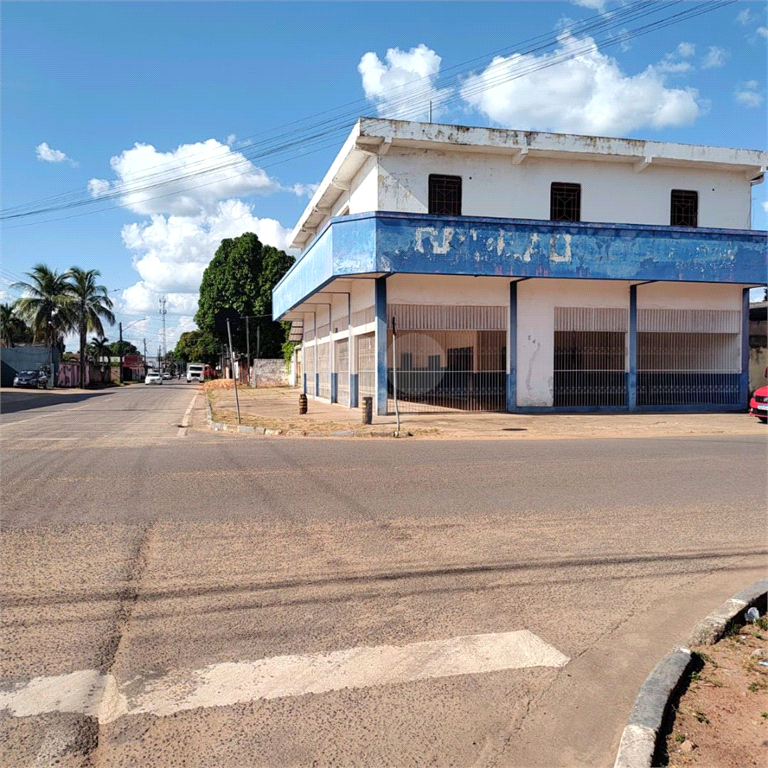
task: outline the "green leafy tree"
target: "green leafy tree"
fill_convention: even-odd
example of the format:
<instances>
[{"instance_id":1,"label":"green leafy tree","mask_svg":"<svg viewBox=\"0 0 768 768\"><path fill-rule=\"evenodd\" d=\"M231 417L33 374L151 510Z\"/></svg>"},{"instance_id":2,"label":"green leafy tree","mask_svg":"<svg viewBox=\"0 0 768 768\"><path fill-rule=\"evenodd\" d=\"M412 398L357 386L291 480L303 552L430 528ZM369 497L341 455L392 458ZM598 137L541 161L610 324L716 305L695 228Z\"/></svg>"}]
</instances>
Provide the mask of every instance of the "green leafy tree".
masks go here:
<instances>
[{"instance_id":1,"label":"green leafy tree","mask_svg":"<svg viewBox=\"0 0 768 768\"><path fill-rule=\"evenodd\" d=\"M182 364L190 362L200 362L215 365L217 361L216 344L215 340L211 335L199 330L182 333L173 352L174 358Z\"/></svg>"},{"instance_id":2,"label":"green leafy tree","mask_svg":"<svg viewBox=\"0 0 768 768\"><path fill-rule=\"evenodd\" d=\"M63 338L73 327L73 302L70 283L70 272L60 273L41 263L36 265L26 274L29 278L28 282L22 281L14 283L13 287L22 290L25 296L17 301L17 313L31 326L34 341L59 348L63 352Z\"/></svg>"},{"instance_id":3,"label":"green leafy tree","mask_svg":"<svg viewBox=\"0 0 768 768\"><path fill-rule=\"evenodd\" d=\"M113 303L109 296L105 286L97 284L97 279L100 275L99 271L94 269L84 270L78 267L72 267L69 271L69 288L73 301L74 320L79 337L79 357L80 381L85 382L86 351L87 333L91 331L103 337L104 333L102 319L113 325L116 319L112 311Z\"/></svg>"},{"instance_id":4,"label":"green leafy tree","mask_svg":"<svg viewBox=\"0 0 768 768\"><path fill-rule=\"evenodd\" d=\"M16 312L16 304L4 303L0 305L0 345L7 347L12 347L19 343L28 343L33 341L33 333L31 329Z\"/></svg>"},{"instance_id":5,"label":"green leafy tree","mask_svg":"<svg viewBox=\"0 0 768 768\"><path fill-rule=\"evenodd\" d=\"M272 289L293 264L294 259L283 251L268 245L263 245L254 233L246 233L236 238L223 240L203 275L195 321L200 329L223 345L228 344L226 331L216 332L215 317L219 309L234 309L244 319L232 324L233 345L236 352L245 353L249 338L252 358L258 352L261 357L283 357L282 345L286 338L285 329L281 323L272 321Z\"/></svg>"},{"instance_id":6,"label":"green leafy tree","mask_svg":"<svg viewBox=\"0 0 768 768\"><path fill-rule=\"evenodd\" d=\"M122 355L136 355L140 354L139 349L133 344L126 340L122 340ZM109 344L110 356L115 357L121 356L121 343L119 340Z\"/></svg>"}]
</instances>

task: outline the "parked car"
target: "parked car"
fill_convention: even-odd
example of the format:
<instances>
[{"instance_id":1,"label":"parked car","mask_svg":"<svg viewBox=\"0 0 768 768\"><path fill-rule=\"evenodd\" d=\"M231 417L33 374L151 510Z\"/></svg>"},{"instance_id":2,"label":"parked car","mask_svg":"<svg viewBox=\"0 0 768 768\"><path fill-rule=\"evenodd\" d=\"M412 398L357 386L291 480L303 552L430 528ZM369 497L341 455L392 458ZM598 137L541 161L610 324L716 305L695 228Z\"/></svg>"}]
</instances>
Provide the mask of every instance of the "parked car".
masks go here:
<instances>
[{"instance_id":1,"label":"parked car","mask_svg":"<svg viewBox=\"0 0 768 768\"><path fill-rule=\"evenodd\" d=\"M162 374L162 379L165 380L171 380L172 378L171 373L168 371L163 371Z\"/></svg>"},{"instance_id":2,"label":"parked car","mask_svg":"<svg viewBox=\"0 0 768 768\"><path fill-rule=\"evenodd\" d=\"M48 375L44 371L36 370L30 370L26 371L21 371L16 374L13 381L13 386L16 387L43 388L47 388L48 384Z\"/></svg>"},{"instance_id":3,"label":"parked car","mask_svg":"<svg viewBox=\"0 0 768 768\"><path fill-rule=\"evenodd\" d=\"M757 417L763 423L768 423L768 386L764 386L755 390L750 401L749 410L750 415Z\"/></svg>"},{"instance_id":4,"label":"parked car","mask_svg":"<svg viewBox=\"0 0 768 768\"><path fill-rule=\"evenodd\" d=\"M151 384L155 384L162 385L163 382L161 374L158 372L150 372L146 374L144 383L146 385Z\"/></svg>"}]
</instances>

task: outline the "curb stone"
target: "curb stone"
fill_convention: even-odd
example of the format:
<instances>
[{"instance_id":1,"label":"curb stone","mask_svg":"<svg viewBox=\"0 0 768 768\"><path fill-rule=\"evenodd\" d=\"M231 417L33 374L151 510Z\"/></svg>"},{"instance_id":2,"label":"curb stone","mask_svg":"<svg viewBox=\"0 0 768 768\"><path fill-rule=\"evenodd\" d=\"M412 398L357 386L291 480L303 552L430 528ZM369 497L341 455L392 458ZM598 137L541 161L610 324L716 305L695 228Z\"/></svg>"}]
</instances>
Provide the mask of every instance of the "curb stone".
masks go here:
<instances>
[{"instance_id":1,"label":"curb stone","mask_svg":"<svg viewBox=\"0 0 768 768\"><path fill-rule=\"evenodd\" d=\"M693 658L689 648L680 646L673 649L660 661L642 684L625 728L622 734L614 768L650 768L660 745L660 731L671 700L684 680ZM761 602L764 612L768 588L768 578L754 583L725 602L697 625L689 638L688 646L715 644L725 634L729 626L743 617L749 607Z\"/></svg>"}]
</instances>

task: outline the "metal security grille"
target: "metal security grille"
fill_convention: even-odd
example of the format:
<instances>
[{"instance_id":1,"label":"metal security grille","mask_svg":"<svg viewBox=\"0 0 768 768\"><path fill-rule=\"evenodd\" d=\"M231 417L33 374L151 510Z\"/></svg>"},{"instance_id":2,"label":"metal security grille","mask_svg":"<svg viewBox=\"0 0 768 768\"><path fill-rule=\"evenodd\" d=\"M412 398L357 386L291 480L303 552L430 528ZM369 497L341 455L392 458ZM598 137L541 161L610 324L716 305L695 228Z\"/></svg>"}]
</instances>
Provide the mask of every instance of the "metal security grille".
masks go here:
<instances>
[{"instance_id":1,"label":"metal security grille","mask_svg":"<svg viewBox=\"0 0 768 768\"><path fill-rule=\"evenodd\" d=\"M613 331L554 331L554 406L621 406L626 404L625 348L626 333Z\"/></svg>"},{"instance_id":2,"label":"metal security grille","mask_svg":"<svg viewBox=\"0 0 768 768\"><path fill-rule=\"evenodd\" d=\"M391 330L388 339L388 377L389 411L394 410L393 365L397 362L398 405L403 412L423 412L453 409L476 411L500 411L506 408L506 331L501 331L405 330L397 333L397 361L393 360Z\"/></svg>"},{"instance_id":3,"label":"metal security grille","mask_svg":"<svg viewBox=\"0 0 768 768\"><path fill-rule=\"evenodd\" d=\"M697 227L698 201L698 193L695 191L677 190L671 190L671 209L670 222L671 226Z\"/></svg>"},{"instance_id":4,"label":"metal security grille","mask_svg":"<svg viewBox=\"0 0 768 768\"><path fill-rule=\"evenodd\" d=\"M307 394L314 396L316 395L315 386L315 348L313 344L312 346L303 346L302 350L303 366L306 377Z\"/></svg>"},{"instance_id":5,"label":"metal security grille","mask_svg":"<svg viewBox=\"0 0 768 768\"><path fill-rule=\"evenodd\" d=\"M741 334L731 333L684 333L642 332L638 335L638 405L668 405L739 404L739 399Z\"/></svg>"},{"instance_id":6,"label":"metal security grille","mask_svg":"<svg viewBox=\"0 0 768 768\"><path fill-rule=\"evenodd\" d=\"M429 214L461 216L462 203L462 179L458 176L454 176L431 174L429 178L428 206Z\"/></svg>"},{"instance_id":7,"label":"metal security grille","mask_svg":"<svg viewBox=\"0 0 768 768\"><path fill-rule=\"evenodd\" d=\"M739 404L739 375L741 367L741 312L737 310L703 310L647 309L638 311L638 405L670 405Z\"/></svg>"},{"instance_id":8,"label":"metal security grille","mask_svg":"<svg viewBox=\"0 0 768 768\"><path fill-rule=\"evenodd\" d=\"M330 346L328 340L317 343L318 353L318 389L317 396L330 399L330 353L329 355Z\"/></svg>"},{"instance_id":9,"label":"metal security grille","mask_svg":"<svg viewBox=\"0 0 768 768\"><path fill-rule=\"evenodd\" d=\"M580 200L581 186L578 184L556 182L551 183L550 208L550 220L557 221L580 222Z\"/></svg>"},{"instance_id":10,"label":"metal security grille","mask_svg":"<svg viewBox=\"0 0 768 768\"><path fill-rule=\"evenodd\" d=\"M335 341L335 362L337 377L337 401L342 404L349 405L349 339Z\"/></svg>"},{"instance_id":11,"label":"metal security grille","mask_svg":"<svg viewBox=\"0 0 768 768\"><path fill-rule=\"evenodd\" d=\"M364 309L352 313L352 325L355 327L373 322L375 319L375 308L371 306Z\"/></svg>"},{"instance_id":12,"label":"metal security grille","mask_svg":"<svg viewBox=\"0 0 768 768\"><path fill-rule=\"evenodd\" d=\"M359 402L362 407L362 397L375 397L375 373L376 369L375 360L375 334L365 334L356 337L356 357L358 377Z\"/></svg>"}]
</instances>

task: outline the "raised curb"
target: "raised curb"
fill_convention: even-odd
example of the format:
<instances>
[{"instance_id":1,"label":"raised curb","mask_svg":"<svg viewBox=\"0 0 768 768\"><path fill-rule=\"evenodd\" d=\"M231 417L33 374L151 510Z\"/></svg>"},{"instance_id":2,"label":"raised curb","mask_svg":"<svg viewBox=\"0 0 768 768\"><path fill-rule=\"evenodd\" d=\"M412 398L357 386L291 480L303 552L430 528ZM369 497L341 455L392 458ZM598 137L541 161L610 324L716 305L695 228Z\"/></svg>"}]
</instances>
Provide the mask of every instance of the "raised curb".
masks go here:
<instances>
[{"instance_id":1,"label":"raised curb","mask_svg":"<svg viewBox=\"0 0 768 768\"><path fill-rule=\"evenodd\" d=\"M274 436L285 435L291 437L357 437L357 432L353 429L344 429L336 430L327 435L304 430L291 429L286 431L278 428L267 428L260 426L254 426L236 425L213 421L211 406L207 395L203 393L206 411L206 422L211 431L215 432L226 431L241 433L250 433L267 436ZM408 437L413 435L404 429L399 434L390 429L380 429L371 431L360 436L383 437Z\"/></svg>"},{"instance_id":2,"label":"raised curb","mask_svg":"<svg viewBox=\"0 0 768 768\"><path fill-rule=\"evenodd\" d=\"M625 728L622 734L614 768L651 768L655 754L660 746L659 736L670 702L682 683L693 659L690 648L681 646L673 649L660 661L642 684ZM762 602L764 611L768 588L768 577L755 583L735 595L697 624L690 636L688 646L714 644L724 635L730 625L743 617L748 608Z\"/></svg>"}]
</instances>

